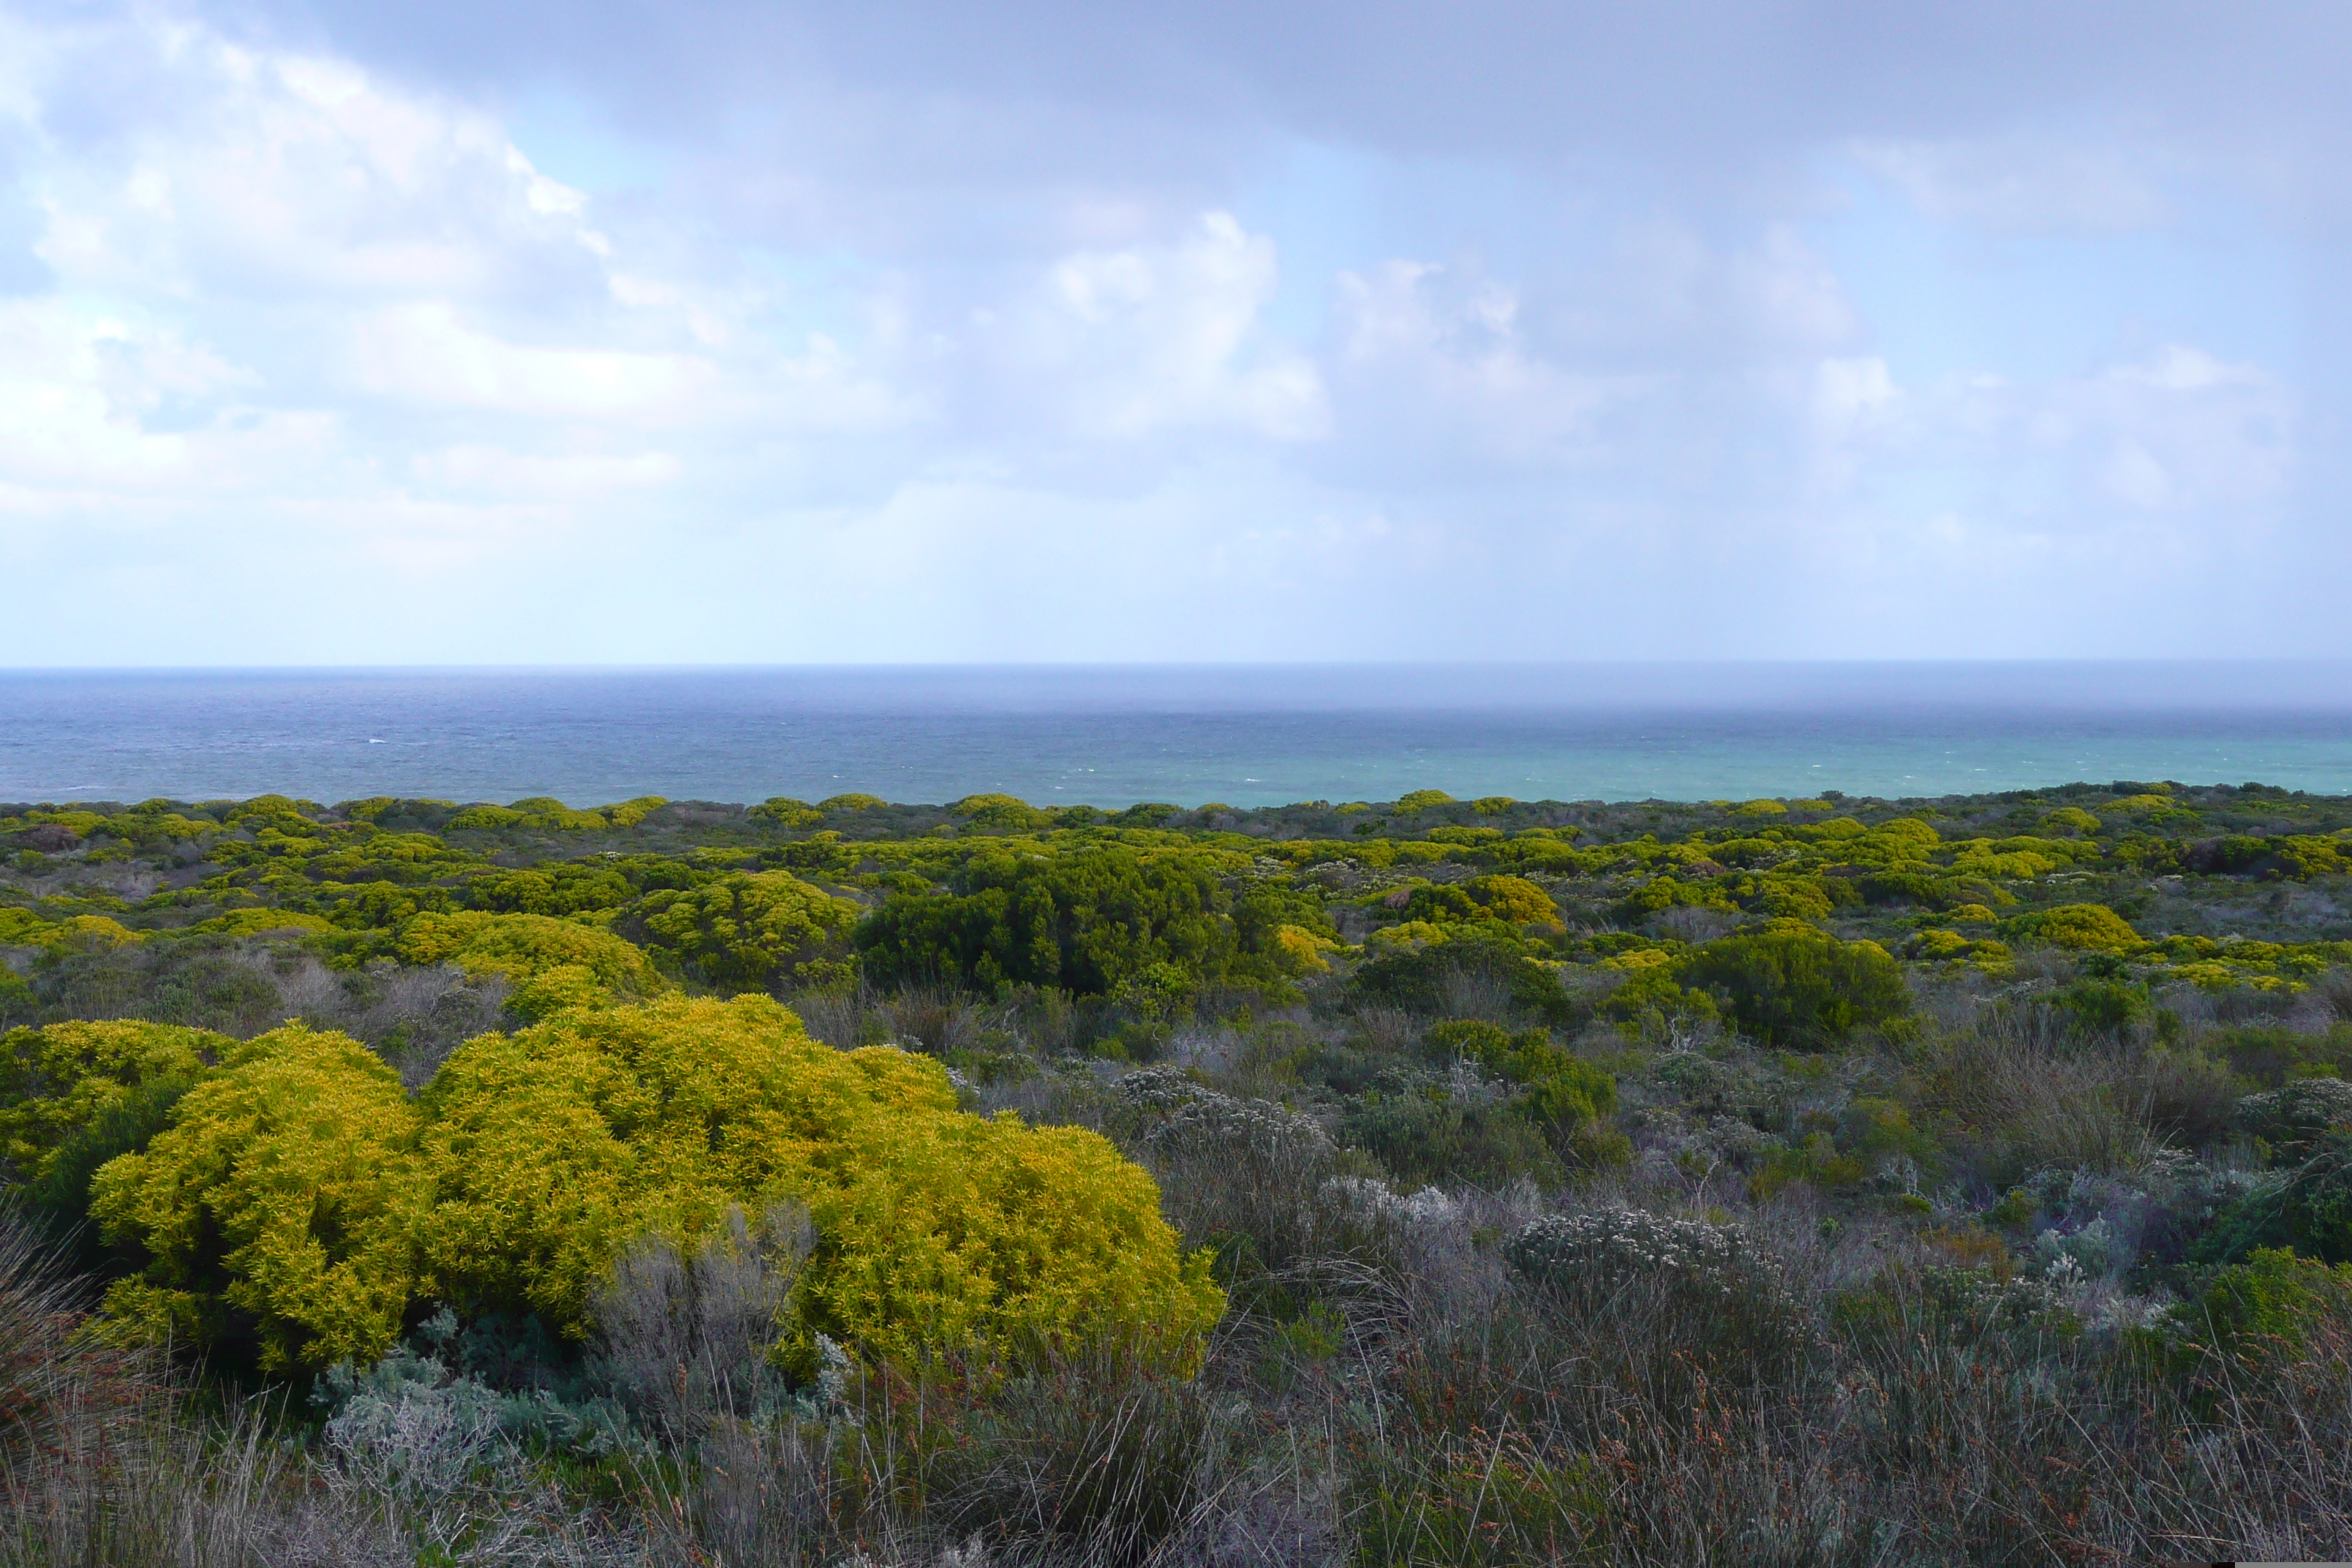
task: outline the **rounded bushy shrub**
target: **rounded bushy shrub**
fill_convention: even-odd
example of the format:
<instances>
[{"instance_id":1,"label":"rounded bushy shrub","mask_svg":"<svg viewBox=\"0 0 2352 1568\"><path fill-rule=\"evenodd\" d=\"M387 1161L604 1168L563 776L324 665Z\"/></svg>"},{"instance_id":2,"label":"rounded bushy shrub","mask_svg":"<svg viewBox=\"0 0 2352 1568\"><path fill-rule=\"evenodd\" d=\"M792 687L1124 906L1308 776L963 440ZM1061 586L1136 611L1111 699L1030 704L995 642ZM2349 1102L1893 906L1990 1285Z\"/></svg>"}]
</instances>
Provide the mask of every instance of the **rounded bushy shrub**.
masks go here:
<instances>
[{"instance_id":1,"label":"rounded bushy shrub","mask_svg":"<svg viewBox=\"0 0 2352 1568\"><path fill-rule=\"evenodd\" d=\"M2105 905L2076 904L2061 906L2018 919L2011 928L2017 935L2034 937L2053 946L2084 952L2129 952L2144 945L2141 938L2123 918Z\"/></svg>"},{"instance_id":2,"label":"rounded bushy shrub","mask_svg":"<svg viewBox=\"0 0 2352 1568\"><path fill-rule=\"evenodd\" d=\"M1581 1212L1547 1215L1522 1226L1505 1245L1504 1257L1510 1268L1562 1309L1578 1315L1633 1312L1662 1344L1679 1343L1703 1357L1719 1357L1784 1367L1816 1342L1803 1308L1749 1236L1738 1227L1668 1217L1627 1205L1613 1205Z\"/></svg>"},{"instance_id":3,"label":"rounded bushy shrub","mask_svg":"<svg viewBox=\"0 0 2352 1568\"><path fill-rule=\"evenodd\" d=\"M1557 904L1541 888L1523 878L1506 875L1490 875L1475 878L1467 884L1468 893L1494 918L1516 924L1557 922L1559 917Z\"/></svg>"},{"instance_id":4,"label":"rounded bushy shrub","mask_svg":"<svg viewBox=\"0 0 2352 1568\"><path fill-rule=\"evenodd\" d=\"M1756 1269L1757 1256L1743 1231L1695 1219L1670 1217L1626 1205L1612 1205L1582 1212L1545 1215L1525 1226L1506 1243L1505 1258L1514 1270L1533 1283L1556 1288L1607 1288L1637 1279L1668 1277L1685 1281L1703 1292L1724 1293Z\"/></svg>"},{"instance_id":5,"label":"rounded bushy shrub","mask_svg":"<svg viewBox=\"0 0 2352 1568\"><path fill-rule=\"evenodd\" d=\"M199 1029L137 1021L70 1021L0 1036L0 1173L30 1184L44 1178L60 1146L101 1118L161 1084L184 1089L210 1069L236 1044L231 1037Z\"/></svg>"},{"instance_id":6,"label":"rounded bushy shrub","mask_svg":"<svg viewBox=\"0 0 2352 1568\"><path fill-rule=\"evenodd\" d=\"M1846 942L1794 922L1776 922L1763 931L1708 942L1677 966L1684 984L1720 995L1741 1032L1769 1046L1819 1049L1837 1044L1858 1028L1882 1027L1909 1015L1913 1004L1901 964L1874 942Z\"/></svg>"},{"instance_id":7,"label":"rounded bushy shrub","mask_svg":"<svg viewBox=\"0 0 2352 1568\"><path fill-rule=\"evenodd\" d=\"M2280 1151L2299 1151L2315 1143L2333 1129L2352 1127L2352 1082L2330 1077L2293 1080L2277 1089L2243 1097L2237 1102L2236 1121L2247 1133L2265 1141Z\"/></svg>"},{"instance_id":8,"label":"rounded bushy shrub","mask_svg":"<svg viewBox=\"0 0 2352 1568\"><path fill-rule=\"evenodd\" d=\"M663 983L644 952L629 941L594 927L544 915L470 910L446 914L428 913L414 917L401 931L397 952L404 962L417 964L456 963L472 975L495 974L521 985L560 971L583 971L593 984L618 997L644 996L660 989Z\"/></svg>"},{"instance_id":9,"label":"rounded bushy shrub","mask_svg":"<svg viewBox=\"0 0 2352 1568\"><path fill-rule=\"evenodd\" d=\"M415 1236L432 1194L415 1143L419 1119L393 1068L350 1037L289 1025L224 1053L225 1072L189 1089L170 1110L170 1124L142 1151L111 1159L92 1179L89 1210L110 1240L144 1255L145 1268L109 1289L104 1314L117 1335L197 1345L247 1341L264 1372L320 1367L345 1357L373 1360L397 1337L415 1279Z\"/></svg>"},{"instance_id":10,"label":"rounded bushy shrub","mask_svg":"<svg viewBox=\"0 0 2352 1568\"><path fill-rule=\"evenodd\" d=\"M633 931L670 951L712 984L764 988L793 974L801 963L829 945L842 946L862 910L851 900L835 897L783 871L731 874L695 889L651 892L637 911Z\"/></svg>"},{"instance_id":11,"label":"rounded bushy shrub","mask_svg":"<svg viewBox=\"0 0 2352 1568\"><path fill-rule=\"evenodd\" d=\"M888 1047L842 1053L807 1037L794 1016L764 996L722 1002L669 997L640 1006L571 1010L514 1035L485 1035L459 1048L415 1103L386 1064L350 1038L293 1026L220 1051L221 1065L169 1106L168 1125L141 1151L110 1160L94 1178L89 1212L142 1268L109 1291L104 1316L115 1337L214 1347L276 1373L383 1355L416 1301L443 1299L474 1311L524 1312L578 1335L619 1259L650 1238L690 1248L739 1212L805 1211L816 1233L772 1331L788 1363L806 1369L821 1334L877 1357L1140 1336L1181 1361L1223 1310L1204 1254L1182 1257L1150 1175L1094 1132L961 1113L940 1063Z\"/></svg>"},{"instance_id":12,"label":"rounded bushy shrub","mask_svg":"<svg viewBox=\"0 0 2352 1568\"><path fill-rule=\"evenodd\" d=\"M2284 1247L2332 1263L2352 1262L2352 1131L2333 1131L2321 1138L2283 1182L2273 1174L2264 1185L2241 1197L2217 1215L2212 1230L2198 1243L2195 1251L2204 1260L2229 1263L2239 1261L2261 1247Z\"/></svg>"},{"instance_id":13,"label":"rounded bushy shrub","mask_svg":"<svg viewBox=\"0 0 2352 1568\"><path fill-rule=\"evenodd\" d=\"M798 1203L812 1215L818 1239L793 1287L780 1338L791 1359L807 1361L820 1332L874 1354L1140 1330L1188 1347L1223 1309L1203 1256L1181 1257L1150 1177L1095 1132L963 1114L940 1063L888 1047L842 1053L808 1037L793 1014L764 996L723 1002L667 997L641 1006L565 1015L512 1036L488 1035L459 1048L427 1089L425 1146L437 1196L424 1249L437 1289L467 1303L529 1308L572 1333L584 1330L588 1298L622 1247L648 1233L683 1243L708 1232L730 1207Z\"/></svg>"}]
</instances>

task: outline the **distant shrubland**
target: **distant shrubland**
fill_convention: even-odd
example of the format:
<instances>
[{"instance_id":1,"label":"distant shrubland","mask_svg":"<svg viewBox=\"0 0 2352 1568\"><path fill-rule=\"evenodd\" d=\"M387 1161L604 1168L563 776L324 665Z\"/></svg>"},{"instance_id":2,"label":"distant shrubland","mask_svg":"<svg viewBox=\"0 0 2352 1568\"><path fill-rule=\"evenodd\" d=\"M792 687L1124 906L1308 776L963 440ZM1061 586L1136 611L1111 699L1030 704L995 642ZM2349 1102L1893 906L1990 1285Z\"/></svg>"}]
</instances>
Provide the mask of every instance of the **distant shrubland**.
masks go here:
<instances>
[{"instance_id":1,"label":"distant shrubland","mask_svg":"<svg viewBox=\"0 0 2352 1568\"><path fill-rule=\"evenodd\" d=\"M1953 1563L2352 1556L2352 798L2123 781L1969 798L1606 804L1411 794L1392 802L1045 807L992 793L925 807L860 794L759 802L165 801L0 805L0 1563Z\"/></svg>"}]
</instances>

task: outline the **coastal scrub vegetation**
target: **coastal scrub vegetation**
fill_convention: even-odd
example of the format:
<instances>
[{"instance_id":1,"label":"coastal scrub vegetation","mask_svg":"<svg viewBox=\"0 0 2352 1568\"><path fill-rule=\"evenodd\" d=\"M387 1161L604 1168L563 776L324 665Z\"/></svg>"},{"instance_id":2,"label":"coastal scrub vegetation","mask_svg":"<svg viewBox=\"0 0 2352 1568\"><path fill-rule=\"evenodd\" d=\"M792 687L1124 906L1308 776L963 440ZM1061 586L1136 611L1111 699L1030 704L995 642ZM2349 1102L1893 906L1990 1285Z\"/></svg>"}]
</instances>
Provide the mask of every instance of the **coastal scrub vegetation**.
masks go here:
<instances>
[{"instance_id":1,"label":"coastal scrub vegetation","mask_svg":"<svg viewBox=\"0 0 2352 1568\"><path fill-rule=\"evenodd\" d=\"M1617 803L1454 799L1100 809L981 794L933 807L846 793L814 802L147 801L0 806L0 1563L1909 1563L2352 1557L2352 797L2122 781L1972 797Z\"/></svg>"}]
</instances>

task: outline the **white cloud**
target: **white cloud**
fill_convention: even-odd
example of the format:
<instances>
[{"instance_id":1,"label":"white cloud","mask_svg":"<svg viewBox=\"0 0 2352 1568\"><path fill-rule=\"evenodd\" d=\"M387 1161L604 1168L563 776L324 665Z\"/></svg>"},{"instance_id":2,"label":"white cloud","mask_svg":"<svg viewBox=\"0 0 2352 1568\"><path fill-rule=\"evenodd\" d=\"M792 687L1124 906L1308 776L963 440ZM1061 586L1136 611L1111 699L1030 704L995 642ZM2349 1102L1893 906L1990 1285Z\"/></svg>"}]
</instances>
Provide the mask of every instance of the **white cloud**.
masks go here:
<instances>
[{"instance_id":1,"label":"white cloud","mask_svg":"<svg viewBox=\"0 0 2352 1568\"><path fill-rule=\"evenodd\" d=\"M1259 331L1259 315L1275 292L1277 267L1274 244L1265 235L1249 235L1230 214L1211 211L1171 244L1076 252L1053 264L1038 299L998 324L993 343L1005 366L1022 377L1049 383L1071 430L1083 436L1125 440L1171 428L1227 427L1282 442L1312 438L1327 431L1328 417L1319 375L1310 360Z\"/></svg>"},{"instance_id":2,"label":"white cloud","mask_svg":"<svg viewBox=\"0 0 2352 1568\"><path fill-rule=\"evenodd\" d=\"M1937 142L1860 142L1847 149L1855 162L1898 187L1926 216L2000 233L2121 233L2159 225L2175 216L2175 203L2167 195L2159 159L2147 146L2044 135Z\"/></svg>"},{"instance_id":3,"label":"white cloud","mask_svg":"<svg viewBox=\"0 0 2352 1568\"><path fill-rule=\"evenodd\" d=\"M2173 344L2060 391L2046 431L2064 441L2108 447L2102 480L2108 492L2137 507L2172 510L2221 506L2241 518L2280 499L2289 482L2294 400L2275 377L2252 363L2228 364L2195 348Z\"/></svg>"},{"instance_id":4,"label":"white cloud","mask_svg":"<svg viewBox=\"0 0 2352 1568\"><path fill-rule=\"evenodd\" d=\"M1013 657L1919 651L1959 589L2002 652L2036 652L2074 625L2160 645L2163 604L2199 604L2269 536L2337 550L2297 447L2320 447L2311 383L2339 376L2323 346L2290 370L2276 276L2182 247L2175 219L2211 172L2169 142L2000 112L1843 111L1760 151L1566 160L1576 137L1389 156L1383 136L1244 108L1038 100L944 67L955 90L825 79L780 110L709 60L709 99L633 121L583 86L584 133L648 155L603 159L505 106L530 98L523 78L338 53L336 28L95 5L0 18L0 284L34 292L0 300L0 533L66 607L106 590L137 611L103 625L42 609L0 631L0 658L214 658L279 647L290 658ZM1920 220L1893 240L1883 207L1850 226L1813 173L1859 164L1906 195ZM1313 134L1334 151L1270 195L1251 160ZM2113 304L2082 279L2155 258L2175 280ZM1945 307L1973 290L2021 307L1979 332ZM75 542L111 531L141 543L101 559ZM2065 235L2064 247L1985 245L1983 235ZM351 605L296 609L326 583Z\"/></svg>"},{"instance_id":5,"label":"white cloud","mask_svg":"<svg viewBox=\"0 0 2352 1568\"><path fill-rule=\"evenodd\" d=\"M628 455L518 453L497 447L464 445L415 458L411 468L419 482L434 489L509 497L595 498L618 489L665 485L678 479L684 468L677 457L655 450Z\"/></svg>"},{"instance_id":6,"label":"white cloud","mask_svg":"<svg viewBox=\"0 0 2352 1568\"><path fill-rule=\"evenodd\" d=\"M149 32L134 27L50 51L53 71L99 68L109 52L144 53L173 89L157 115L128 121L119 135L89 147L59 148L43 184L51 223L40 253L54 268L80 286L287 301L291 296L394 297L504 289L586 265L606 242L583 223L584 198L538 173L487 113L387 87L345 61L239 47L194 26Z\"/></svg>"},{"instance_id":7,"label":"white cloud","mask_svg":"<svg viewBox=\"0 0 2352 1568\"><path fill-rule=\"evenodd\" d=\"M1557 312L1562 341L1594 353L1633 354L1654 363L1725 366L1802 360L1858 348L1865 329L1838 274L1790 224L1774 223L1745 246L1713 243L1688 224L1663 217L1626 224L1616 232L1606 263L1573 283Z\"/></svg>"},{"instance_id":8,"label":"white cloud","mask_svg":"<svg viewBox=\"0 0 2352 1568\"><path fill-rule=\"evenodd\" d=\"M359 389L436 408L478 408L523 416L613 417L667 423L695 417L714 391L720 374L710 361L691 355L529 344L510 342L463 323L452 305L422 301L373 312L354 324L351 362L353 383Z\"/></svg>"},{"instance_id":9,"label":"white cloud","mask_svg":"<svg viewBox=\"0 0 2352 1568\"><path fill-rule=\"evenodd\" d=\"M1343 388L1350 447L1378 443L1392 458L1418 449L1423 461L1444 463L1467 452L1515 466L1572 463L1592 458L1596 416L1612 403L1644 390L1639 379L1581 373L1545 360L1525 341L1517 291L1490 279L1458 275L1433 263L1394 259L1366 274L1345 272L1338 279L1334 328L1338 348L1335 375Z\"/></svg>"},{"instance_id":10,"label":"white cloud","mask_svg":"<svg viewBox=\"0 0 2352 1568\"><path fill-rule=\"evenodd\" d=\"M16 510L35 509L35 499L48 491L79 506L110 494L137 496L143 513L159 500L193 492L224 494L275 478L280 483L313 473L334 444L334 419L324 412L257 409L246 403L257 378L171 325L95 312L51 297L0 304L0 479L16 488Z\"/></svg>"}]
</instances>

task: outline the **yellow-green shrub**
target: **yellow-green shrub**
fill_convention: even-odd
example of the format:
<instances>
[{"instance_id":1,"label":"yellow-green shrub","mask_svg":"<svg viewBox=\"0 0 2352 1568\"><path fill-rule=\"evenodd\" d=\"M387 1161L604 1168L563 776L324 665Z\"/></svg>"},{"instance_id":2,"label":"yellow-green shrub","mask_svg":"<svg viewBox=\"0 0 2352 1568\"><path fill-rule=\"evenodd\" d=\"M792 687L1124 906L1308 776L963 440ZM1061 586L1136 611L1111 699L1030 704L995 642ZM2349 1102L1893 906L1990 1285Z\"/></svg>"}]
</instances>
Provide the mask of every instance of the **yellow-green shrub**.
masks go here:
<instances>
[{"instance_id":1,"label":"yellow-green shrub","mask_svg":"<svg viewBox=\"0 0 2352 1568\"><path fill-rule=\"evenodd\" d=\"M141 934L103 915L78 914L33 933L15 937L11 940L58 951L89 952L125 946L143 940Z\"/></svg>"},{"instance_id":2,"label":"yellow-green shrub","mask_svg":"<svg viewBox=\"0 0 2352 1568\"><path fill-rule=\"evenodd\" d=\"M1370 931L1366 942L1368 949L1378 952L1416 949L1425 944L1439 943L1447 941L1447 933L1442 927L1426 921L1411 921Z\"/></svg>"},{"instance_id":3,"label":"yellow-green shrub","mask_svg":"<svg viewBox=\"0 0 2352 1568\"><path fill-rule=\"evenodd\" d=\"M620 997L642 996L662 988L662 981L645 952L624 938L596 928L542 915L472 910L416 915L401 931L397 951L402 960L413 963L456 963L472 975L497 974L520 985L562 968L585 970L595 984Z\"/></svg>"},{"instance_id":4,"label":"yellow-green shrub","mask_svg":"<svg viewBox=\"0 0 2352 1568\"><path fill-rule=\"evenodd\" d=\"M194 1028L134 1021L75 1021L10 1031L0 1042L0 1169L28 1184L41 1179L58 1144L147 1086L169 1080L194 1081L237 1045L228 1037Z\"/></svg>"},{"instance_id":5,"label":"yellow-green shrub","mask_svg":"<svg viewBox=\"0 0 2352 1568\"><path fill-rule=\"evenodd\" d=\"M2053 946L2080 951L2129 951L2144 945L2140 937L2123 918L2103 904L2074 904L2056 907L2035 915L2022 917L2013 924L2019 934L2036 937Z\"/></svg>"},{"instance_id":6,"label":"yellow-green shrub","mask_svg":"<svg viewBox=\"0 0 2352 1568\"><path fill-rule=\"evenodd\" d=\"M278 931L334 931L337 928L329 921L314 914L263 908L238 910L200 923L195 929L239 937Z\"/></svg>"},{"instance_id":7,"label":"yellow-green shrub","mask_svg":"<svg viewBox=\"0 0 2352 1568\"><path fill-rule=\"evenodd\" d=\"M1327 952L1339 950L1340 944L1332 939L1297 925L1284 924L1276 929L1274 941L1274 956L1277 965L1286 975L1321 974L1330 971Z\"/></svg>"},{"instance_id":8,"label":"yellow-green shrub","mask_svg":"<svg viewBox=\"0 0 2352 1568\"><path fill-rule=\"evenodd\" d=\"M1493 917L1516 924L1557 922L1559 916L1558 906L1543 889L1526 879L1506 875L1488 875L1471 879L1466 889Z\"/></svg>"},{"instance_id":9,"label":"yellow-green shrub","mask_svg":"<svg viewBox=\"0 0 2352 1568\"><path fill-rule=\"evenodd\" d=\"M0 906L0 946L38 946L52 929L51 922L44 920L30 910L14 906Z\"/></svg>"},{"instance_id":10,"label":"yellow-green shrub","mask_svg":"<svg viewBox=\"0 0 2352 1568\"><path fill-rule=\"evenodd\" d=\"M748 808L745 816L752 820L771 822L788 829L814 826L824 819L824 809L793 797L777 796L768 798L761 804Z\"/></svg>"},{"instance_id":11,"label":"yellow-green shrub","mask_svg":"<svg viewBox=\"0 0 2352 1568\"><path fill-rule=\"evenodd\" d=\"M650 938L695 966L708 982L730 986L765 986L775 983L829 942L839 942L862 912L856 903L826 893L782 870L730 875L692 889L658 891L646 896L635 917Z\"/></svg>"},{"instance_id":12,"label":"yellow-green shrub","mask_svg":"<svg viewBox=\"0 0 2352 1568\"><path fill-rule=\"evenodd\" d=\"M590 1298L622 1247L649 1232L685 1241L707 1232L730 1205L803 1204L815 1222L819 1243L796 1281L781 1336L788 1353L804 1360L819 1331L877 1354L1108 1331L1151 1330L1188 1346L1223 1310L1202 1258L1181 1258L1150 1178L1095 1133L962 1114L938 1062L886 1047L843 1053L809 1039L793 1014L763 996L691 1000L671 996L640 1006L565 1016L512 1036L485 1036L459 1048L426 1090L428 1160L438 1185L425 1253L439 1289L457 1298L530 1307L567 1331L583 1331Z\"/></svg>"},{"instance_id":13,"label":"yellow-green shrub","mask_svg":"<svg viewBox=\"0 0 2352 1568\"><path fill-rule=\"evenodd\" d=\"M1024 832L1051 826L1053 819L1051 814L1011 795L1003 794L982 794L966 796L950 804L947 811L974 826L1009 832Z\"/></svg>"},{"instance_id":14,"label":"yellow-green shrub","mask_svg":"<svg viewBox=\"0 0 2352 1568\"><path fill-rule=\"evenodd\" d=\"M141 1274L117 1281L105 1299L105 1320L118 1337L205 1344L228 1331L251 1332L264 1371L321 1367L343 1357L379 1357L397 1337L415 1279L415 1235L431 1191L415 1147L418 1116L391 1068L352 1038L295 1025L235 1047L224 1055L227 1070L184 1094L146 1151L112 1159L93 1178L89 1210L110 1242L136 1245L150 1258Z\"/></svg>"},{"instance_id":15,"label":"yellow-green shrub","mask_svg":"<svg viewBox=\"0 0 2352 1568\"><path fill-rule=\"evenodd\" d=\"M583 831L633 826L667 803L664 797L646 796L603 807L578 811L551 797L529 797L504 807L488 804L470 806L451 818L447 825L451 830L525 828Z\"/></svg>"}]
</instances>

